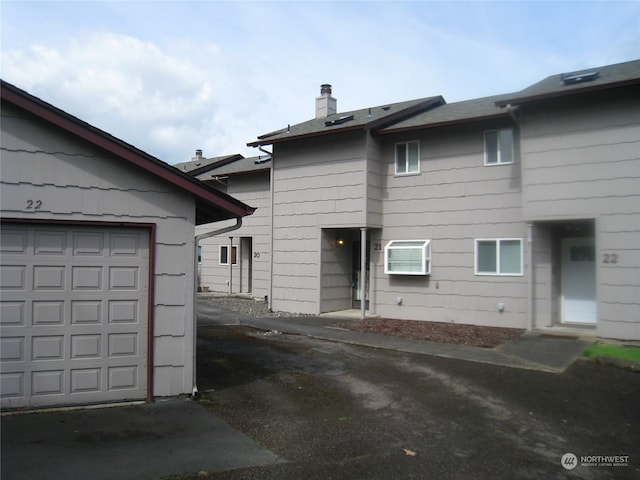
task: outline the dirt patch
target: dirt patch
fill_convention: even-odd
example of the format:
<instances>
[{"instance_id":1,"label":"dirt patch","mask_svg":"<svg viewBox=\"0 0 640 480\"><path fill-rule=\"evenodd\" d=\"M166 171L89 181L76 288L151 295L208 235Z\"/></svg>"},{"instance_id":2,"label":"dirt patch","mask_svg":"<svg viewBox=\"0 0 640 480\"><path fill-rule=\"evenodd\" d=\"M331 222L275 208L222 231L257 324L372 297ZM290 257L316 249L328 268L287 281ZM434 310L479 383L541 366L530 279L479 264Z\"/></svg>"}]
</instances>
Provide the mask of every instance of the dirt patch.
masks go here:
<instances>
[{"instance_id":1,"label":"dirt patch","mask_svg":"<svg viewBox=\"0 0 640 480\"><path fill-rule=\"evenodd\" d=\"M342 323L336 326L353 331L395 336L417 340L424 340L444 343L461 344L486 348L493 348L519 337L523 334L524 329L479 326L436 322L403 320L380 318L371 318Z\"/></svg>"}]
</instances>

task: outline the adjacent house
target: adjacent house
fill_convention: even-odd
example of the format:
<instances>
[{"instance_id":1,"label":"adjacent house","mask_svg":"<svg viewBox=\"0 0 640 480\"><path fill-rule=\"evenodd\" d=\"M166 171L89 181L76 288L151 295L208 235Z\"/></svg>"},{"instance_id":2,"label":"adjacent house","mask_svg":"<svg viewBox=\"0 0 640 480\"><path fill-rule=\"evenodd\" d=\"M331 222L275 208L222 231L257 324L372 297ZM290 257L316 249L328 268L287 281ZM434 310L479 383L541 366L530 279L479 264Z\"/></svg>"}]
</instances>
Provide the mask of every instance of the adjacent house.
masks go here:
<instances>
[{"instance_id":1,"label":"adjacent house","mask_svg":"<svg viewBox=\"0 0 640 480\"><path fill-rule=\"evenodd\" d=\"M179 169L190 174L213 188L230 195L256 208L255 214L245 219L241 228L224 236L205 237L199 240L198 251L198 284L201 291L211 291L250 295L256 298L264 299L270 294L271 250L271 157L267 154L261 156L246 158L239 154L205 159L201 150L197 150L191 161L174 165ZM208 225L195 227L198 234L206 235Z\"/></svg>"},{"instance_id":2,"label":"adjacent house","mask_svg":"<svg viewBox=\"0 0 640 480\"><path fill-rule=\"evenodd\" d=\"M254 209L142 151L86 123L4 81L1 85L0 300L0 392L2 409L98 403L131 400L150 400L154 397L191 393L195 387L195 226L207 224L208 232L229 230L218 223L232 218L239 227L242 217L252 214Z\"/></svg>"},{"instance_id":3,"label":"adjacent house","mask_svg":"<svg viewBox=\"0 0 640 480\"><path fill-rule=\"evenodd\" d=\"M640 60L551 76L520 92L448 104L439 96L339 113L330 85L323 85L316 101L316 118L260 136L249 146L272 149L269 209L271 231L269 256L268 297L273 310L315 314L358 308L361 316L374 315L393 318L533 329L581 328L606 338L640 339L640 87ZM222 248L216 261L222 262L226 251Z\"/></svg>"}]
</instances>

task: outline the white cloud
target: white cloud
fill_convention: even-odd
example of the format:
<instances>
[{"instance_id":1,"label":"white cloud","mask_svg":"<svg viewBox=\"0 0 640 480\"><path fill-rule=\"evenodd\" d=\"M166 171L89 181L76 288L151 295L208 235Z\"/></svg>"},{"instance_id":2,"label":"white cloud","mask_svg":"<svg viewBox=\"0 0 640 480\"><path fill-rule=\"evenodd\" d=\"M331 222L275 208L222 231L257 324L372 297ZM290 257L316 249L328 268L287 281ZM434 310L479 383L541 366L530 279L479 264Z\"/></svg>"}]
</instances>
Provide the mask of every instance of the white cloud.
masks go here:
<instances>
[{"instance_id":1,"label":"white cloud","mask_svg":"<svg viewBox=\"0 0 640 480\"><path fill-rule=\"evenodd\" d=\"M633 2L165 2L9 2L2 10L2 75L5 80L170 163L188 160L199 147L207 157L233 153L258 154L244 145L260 134L312 118L320 83L331 83L341 111L441 94L449 101L519 90L554 73L638 58L638 5Z\"/></svg>"}]
</instances>

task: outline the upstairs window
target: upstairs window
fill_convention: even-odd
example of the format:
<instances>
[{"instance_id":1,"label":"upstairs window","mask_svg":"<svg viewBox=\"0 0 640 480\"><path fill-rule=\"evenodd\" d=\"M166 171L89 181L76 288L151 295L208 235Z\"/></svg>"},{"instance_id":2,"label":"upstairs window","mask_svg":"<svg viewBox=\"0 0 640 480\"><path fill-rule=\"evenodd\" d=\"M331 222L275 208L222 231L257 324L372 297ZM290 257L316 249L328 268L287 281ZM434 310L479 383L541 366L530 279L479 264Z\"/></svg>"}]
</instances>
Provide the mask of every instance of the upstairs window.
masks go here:
<instances>
[{"instance_id":1,"label":"upstairs window","mask_svg":"<svg viewBox=\"0 0 640 480\"><path fill-rule=\"evenodd\" d=\"M395 240L390 242L385 246L384 255L384 274L425 275L430 274L430 240L407 240L403 241Z\"/></svg>"},{"instance_id":2,"label":"upstairs window","mask_svg":"<svg viewBox=\"0 0 640 480\"><path fill-rule=\"evenodd\" d=\"M514 136L513 129L500 129L500 130L485 131L485 165L495 165L510 164L514 162Z\"/></svg>"},{"instance_id":3,"label":"upstairs window","mask_svg":"<svg viewBox=\"0 0 640 480\"><path fill-rule=\"evenodd\" d=\"M229 265L229 261L231 261L232 265L237 265L237 245L232 246L231 255L231 259L229 257L229 245L221 245L219 248L219 265Z\"/></svg>"},{"instance_id":4,"label":"upstairs window","mask_svg":"<svg viewBox=\"0 0 640 480\"><path fill-rule=\"evenodd\" d=\"M522 239L477 239L475 242L475 275L522 275Z\"/></svg>"},{"instance_id":5,"label":"upstairs window","mask_svg":"<svg viewBox=\"0 0 640 480\"><path fill-rule=\"evenodd\" d=\"M419 160L419 141L411 141L413 142L397 143L395 146L395 174L404 174L419 173L420 169Z\"/></svg>"}]
</instances>

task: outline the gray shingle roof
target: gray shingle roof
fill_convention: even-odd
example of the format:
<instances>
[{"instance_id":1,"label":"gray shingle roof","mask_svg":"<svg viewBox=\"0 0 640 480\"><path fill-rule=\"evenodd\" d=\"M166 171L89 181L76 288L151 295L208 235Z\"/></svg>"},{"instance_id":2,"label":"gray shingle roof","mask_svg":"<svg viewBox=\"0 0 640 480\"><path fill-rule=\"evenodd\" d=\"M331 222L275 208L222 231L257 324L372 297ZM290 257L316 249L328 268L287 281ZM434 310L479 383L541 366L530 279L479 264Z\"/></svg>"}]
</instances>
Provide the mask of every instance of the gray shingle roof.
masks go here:
<instances>
[{"instance_id":1,"label":"gray shingle roof","mask_svg":"<svg viewBox=\"0 0 640 480\"><path fill-rule=\"evenodd\" d=\"M442 105L402 121L380 130L378 133L384 134L393 133L420 128L433 127L467 122L494 117L503 117L508 115L507 109L496 106L496 102L507 97L504 95L493 96L451 103Z\"/></svg>"},{"instance_id":2,"label":"gray shingle roof","mask_svg":"<svg viewBox=\"0 0 640 480\"><path fill-rule=\"evenodd\" d=\"M299 138L324 135L346 131L382 128L390 124L444 103L443 97L437 96L367 108L346 112L337 113L324 118L314 119L259 136L257 141L247 144L251 146L266 145Z\"/></svg>"},{"instance_id":3,"label":"gray shingle roof","mask_svg":"<svg viewBox=\"0 0 640 480\"><path fill-rule=\"evenodd\" d=\"M586 69L576 72L567 72L563 74L552 75L533 85L496 102L499 107L509 104L514 105L538 100L575 94L640 83L640 59L628 62ZM585 79L584 81L570 82L562 82L566 76ZM597 73L596 75L589 76L587 75Z\"/></svg>"},{"instance_id":4,"label":"gray shingle roof","mask_svg":"<svg viewBox=\"0 0 640 480\"><path fill-rule=\"evenodd\" d=\"M219 163L222 164L227 163L236 159L240 159L245 158L239 154L228 155L208 158L203 158L180 163L173 166L184 172L189 173L194 176L198 174L199 171L207 170L215 165Z\"/></svg>"},{"instance_id":5,"label":"gray shingle roof","mask_svg":"<svg viewBox=\"0 0 640 480\"><path fill-rule=\"evenodd\" d=\"M217 177L241 174L253 173L261 171L269 170L271 166L271 158L263 154L263 156L244 158L240 158L220 166L213 165L205 171L196 175L199 180L206 181Z\"/></svg>"}]
</instances>

